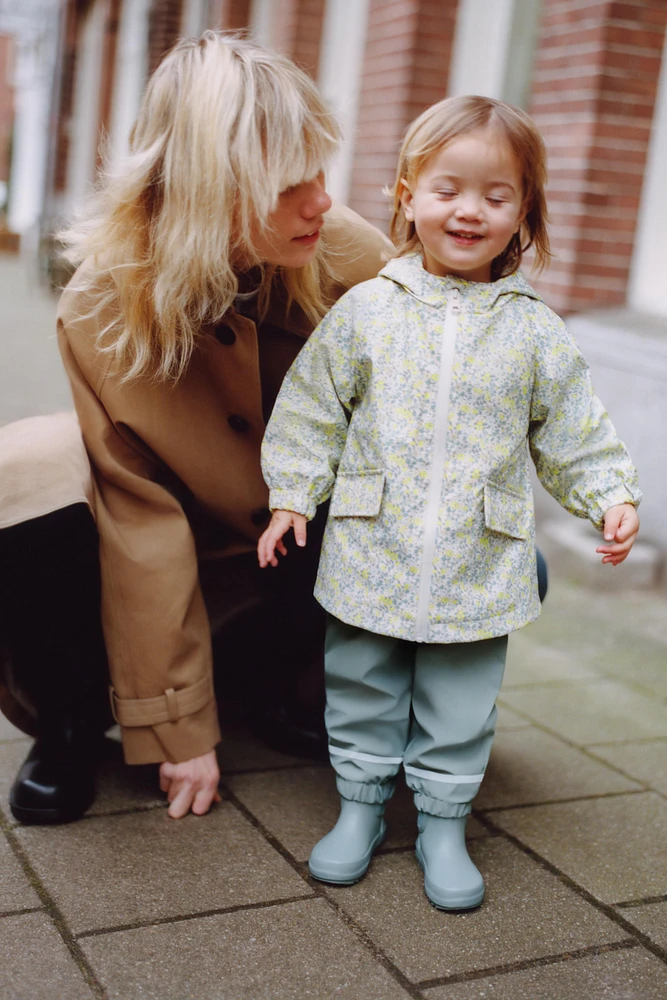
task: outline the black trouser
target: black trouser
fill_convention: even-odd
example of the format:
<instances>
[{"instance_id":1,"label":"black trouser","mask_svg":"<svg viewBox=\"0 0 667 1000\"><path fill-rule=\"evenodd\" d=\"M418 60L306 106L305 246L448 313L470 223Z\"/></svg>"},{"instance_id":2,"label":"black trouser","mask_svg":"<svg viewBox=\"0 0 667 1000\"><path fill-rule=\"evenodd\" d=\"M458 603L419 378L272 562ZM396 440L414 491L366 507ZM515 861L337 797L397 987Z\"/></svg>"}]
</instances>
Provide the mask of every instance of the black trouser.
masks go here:
<instances>
[{"instance_id":1,"label":"black trouser","mask_svg":"<svg viewBox=\"0 0 667 1000\"><path fill-rule=\"evenodd\" d=\"M39 730L50 721L80 719L104 729L110 724L107 662L100 617L100 577L97 528L86 504L77 504L0 531L0 644L8 653L8 686L37 717ZM324 613L312 596L326 511L322 509L309 527L308 548L298 550L291 539L285 540L291 554L276 569L257 571L257 602L251 609L232 618L214 638L215 681L220 703L241 702L248 715L261 714L269 707L305 701L305 712L323 710L323 671Z\"/></svg>"}]
</instances>

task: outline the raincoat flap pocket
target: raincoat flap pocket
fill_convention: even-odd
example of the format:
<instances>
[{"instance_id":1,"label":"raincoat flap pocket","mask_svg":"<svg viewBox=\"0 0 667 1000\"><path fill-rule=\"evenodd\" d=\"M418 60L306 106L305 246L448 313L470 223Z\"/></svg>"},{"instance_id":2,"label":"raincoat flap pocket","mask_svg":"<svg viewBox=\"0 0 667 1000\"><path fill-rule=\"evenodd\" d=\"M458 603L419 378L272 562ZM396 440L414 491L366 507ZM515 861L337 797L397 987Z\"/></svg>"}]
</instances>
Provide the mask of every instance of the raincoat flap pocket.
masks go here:
<instances>
[{"instance_id":1,"label":"raincoat flap pocket","mask_svg":"<svg viewBox=\"0 0 667 1000\"><path fill-rule=\"evenodd\" d=\"M357 472L346 472L338 474L331 501L330 514L333 517L355 516L360 517L375 517L379 514L385 482L385 474L383 470L369 469Z\"/></svg>"},{"instance_id":2,"label":"raincoat flap pocket","mask_svg":"<svg viewBox=\"0 0 667 1000\"><path fill-rule=\"evenodd\" d=\"M527 539L530 535L532 512L532 498L530 494L515 492L487 481L484 488L484 511L486 527L490 530L517 539Z\"/></svg>"}]
</instances>

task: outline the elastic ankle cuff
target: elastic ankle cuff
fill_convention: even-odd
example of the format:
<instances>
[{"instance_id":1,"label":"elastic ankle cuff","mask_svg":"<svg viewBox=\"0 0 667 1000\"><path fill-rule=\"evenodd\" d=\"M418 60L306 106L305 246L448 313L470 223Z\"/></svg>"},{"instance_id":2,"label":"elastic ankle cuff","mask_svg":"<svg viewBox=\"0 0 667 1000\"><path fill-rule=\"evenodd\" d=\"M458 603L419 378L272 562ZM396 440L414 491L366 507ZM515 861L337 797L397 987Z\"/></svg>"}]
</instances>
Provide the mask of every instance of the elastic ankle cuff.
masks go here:
<instances>
[{"instance_id":1,"label":"elastic ankle cuff","mask_svg":"<svg viewBox=\"0 0 667 1000\"><path fill-rule=\"evenodd\" d=\"M469 815L471 811L471 803L453 803L433 798L422 793L416 793L414 797L414 801L417 811L442 818L461 818Z\"/></svg>"},{"instance_id":2,"label":"elastic ankle cuff","mask_svg":"<svg viewBox=\"0 0 667 1000\"><path fill-rule=\"evenodd\" d=\"M394 791L394 782L390 781L367 783L369 782L354 782L337 776L336 781L337 789L342 798L354 801L370 804L381 804L390 799Z\"/></svg>"}]
</instances>

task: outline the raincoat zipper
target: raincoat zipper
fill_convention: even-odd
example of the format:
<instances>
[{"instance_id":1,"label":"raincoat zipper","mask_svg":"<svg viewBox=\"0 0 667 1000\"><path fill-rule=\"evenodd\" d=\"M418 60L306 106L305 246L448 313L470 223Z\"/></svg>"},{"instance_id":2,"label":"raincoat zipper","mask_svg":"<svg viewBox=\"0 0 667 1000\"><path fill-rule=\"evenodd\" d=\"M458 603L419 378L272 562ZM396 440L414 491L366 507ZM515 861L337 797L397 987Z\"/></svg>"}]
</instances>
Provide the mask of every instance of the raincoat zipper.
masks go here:
<instances>
[{"instance_id":1,"label":"raincoat zipper","mask_svg":"<svg viewBox=\"0 0 667 1000\"><path fill-rule=\"evenodd\" d=\"M428 613L442 483L443 469L446 452L449 402L458 320L461 309L461 296L458 288L453 288L447 307L442 340L440 370L435 413L435 424L429 484L425 516L416 618L415 641L426 642L428 635Z\"/></svg>"}]
</instances>

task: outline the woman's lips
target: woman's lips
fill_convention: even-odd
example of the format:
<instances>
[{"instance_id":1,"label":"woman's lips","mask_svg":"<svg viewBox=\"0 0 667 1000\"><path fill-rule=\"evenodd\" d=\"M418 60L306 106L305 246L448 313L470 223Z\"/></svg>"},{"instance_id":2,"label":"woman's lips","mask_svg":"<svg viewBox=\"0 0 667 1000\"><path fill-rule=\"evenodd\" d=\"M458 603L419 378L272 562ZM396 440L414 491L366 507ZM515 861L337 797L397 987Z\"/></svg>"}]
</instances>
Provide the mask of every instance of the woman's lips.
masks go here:
<instances>
[{"instance_id":1,"label":"woman's lips","mask_svg":"<svg viewBox=\"0 0 667 1000\"><path fill-rule=\"evenodd\" d=\"M320 235L320 231L319 229L308 234L298 237L293 238L292 242L299 243L297 244L308 246L315 244L318 240Z\"/></svg>"}]
</instances>

